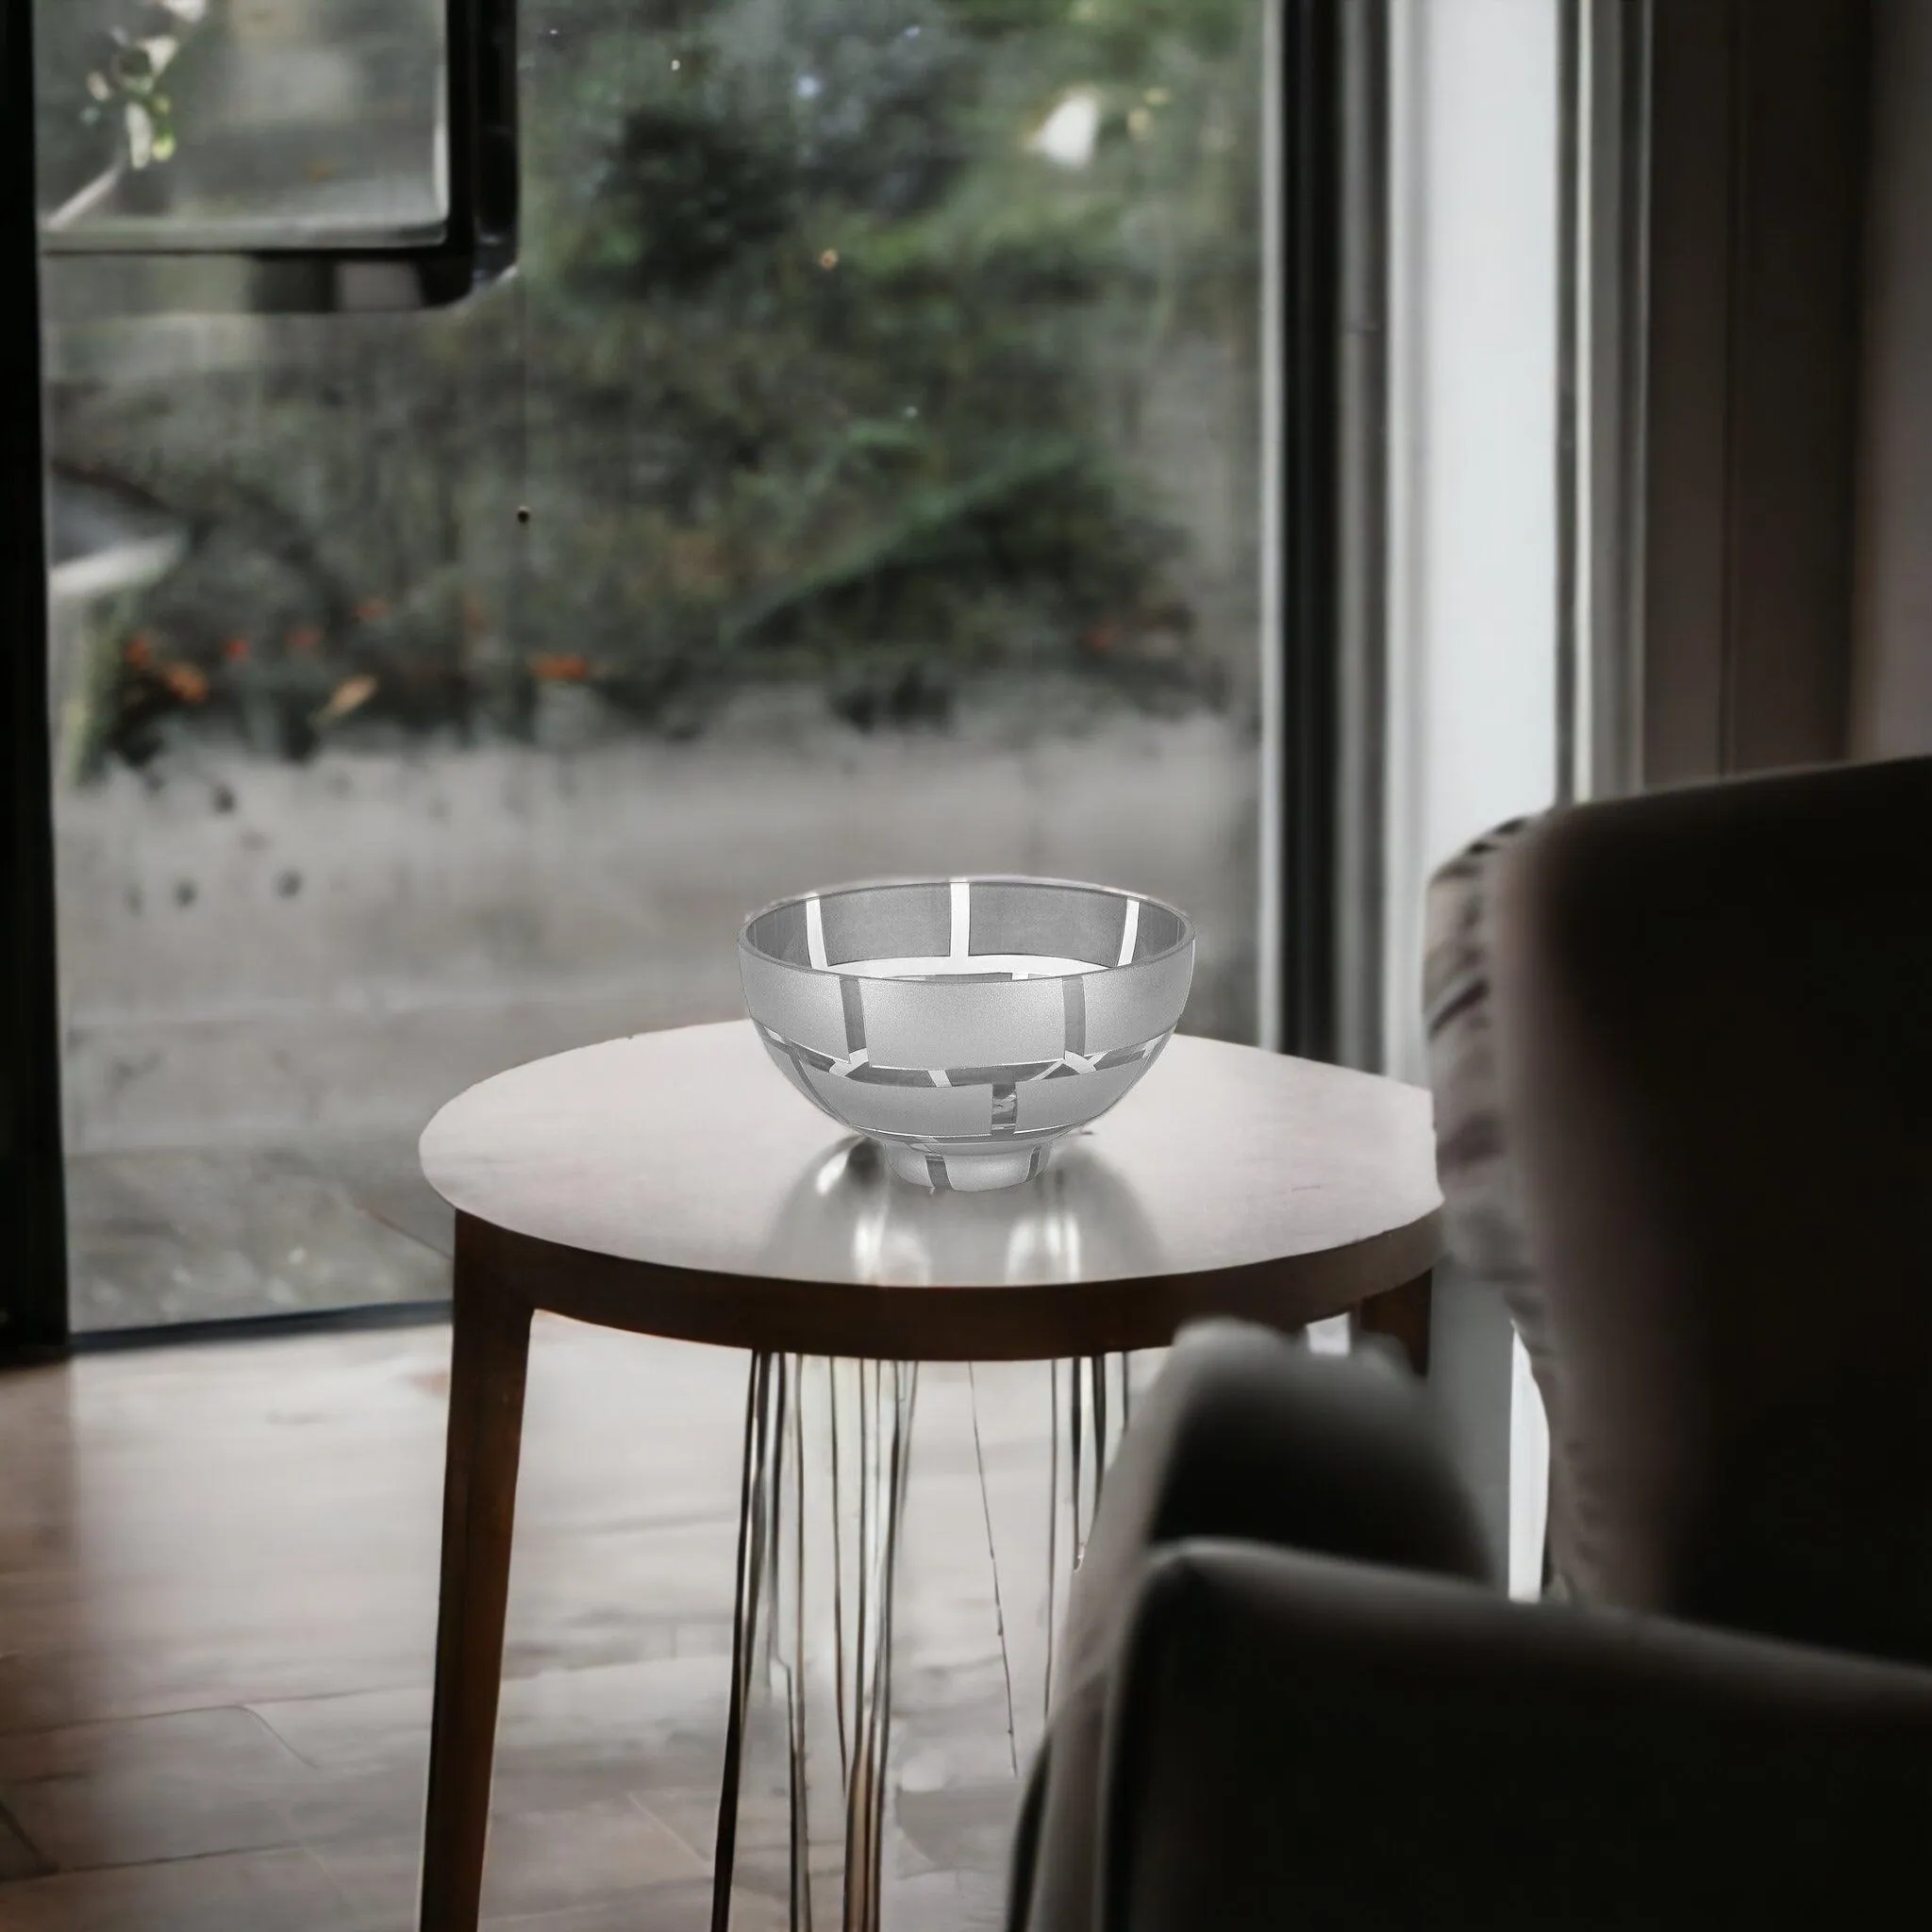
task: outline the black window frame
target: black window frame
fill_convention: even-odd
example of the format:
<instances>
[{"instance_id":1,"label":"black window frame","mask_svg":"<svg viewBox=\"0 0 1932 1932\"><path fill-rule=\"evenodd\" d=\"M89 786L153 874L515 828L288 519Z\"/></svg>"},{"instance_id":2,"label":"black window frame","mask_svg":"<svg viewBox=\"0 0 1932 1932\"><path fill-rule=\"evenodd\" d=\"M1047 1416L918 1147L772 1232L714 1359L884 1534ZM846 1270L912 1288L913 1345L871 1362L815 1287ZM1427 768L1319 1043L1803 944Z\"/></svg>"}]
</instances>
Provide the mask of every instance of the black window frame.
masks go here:
<instances>
[{"instance_id":1,"label":"black window frame","mask_svg":"<svg viewBox=\"0 0 1932 1932\"><path fill-rule=\"evenodd\" d=\"M1351 94L1346 62L1375 42L1345 32L1343 11L1357 0L1283 0L1282 71L1277 83L1283 140L1279 232L1273 238L1279 262L1281 437L1277 525L1280 629L1264 646L1278 654L1281 796L1263 803L1278 816L1274 907L1278 920L1274 1035L1285 1052L1326 1061L1338 1054L1338 862L1341 808L1341 694L1344 386L1343 239L1349 216L1344 104Z\"/></svg>"},{"instance_id":2,"label":"black window frame","mask_svg":"<svg viewBox=\"0 0 1932 1932\"><path fill-rule=\"evenodd\" d=\"M8 1256L0 1268L0 1351L57 1346L67 1340L64 1191L59 1107L59 1046L46 641L48 625L38 245L29 0L12 0L0 13L0 252L10 268L0 303L0 731L4 731L5 774L0 784L0 907L7 937L0 957L0 1225L8 1230Z\"/></svg>"}]
</instances>

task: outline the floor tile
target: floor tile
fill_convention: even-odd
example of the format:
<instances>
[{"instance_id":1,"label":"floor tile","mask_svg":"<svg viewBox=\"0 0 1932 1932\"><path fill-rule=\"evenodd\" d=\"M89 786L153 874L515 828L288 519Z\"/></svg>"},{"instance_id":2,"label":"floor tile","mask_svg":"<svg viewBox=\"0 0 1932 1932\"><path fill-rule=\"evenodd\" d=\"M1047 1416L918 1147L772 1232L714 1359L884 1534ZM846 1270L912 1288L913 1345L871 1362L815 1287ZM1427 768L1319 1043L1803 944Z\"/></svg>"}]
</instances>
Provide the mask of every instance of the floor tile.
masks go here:
<instances>
[{"instance_id":1,"label":"floor tile","mask_svg":"<svg viewBox=\"0 0 1932 1932\"><path fill-rule=\"evenodd\" d=\"M425 1779L449 1335L430 1328L87 1356L47 1370L0 1375L0 1928L33 1932L412 1932ZM549 1932L671 1932L706 1924L728 1682L744 1357L541 1320L534 1336L485 1895L491 1920ZM901 1575L888 1932L974 1932L1003 1888L1014 1757L1037 1727L1047 1396L1042 1370L924 1374ZM781 1751L747 1763L734 1924L741 1932L780 1926L790 1855ZM1007 1656L986 1587L990 1518L1006 1581ZM1021 1740L1007 1737L1009 1672ZM85 1869L28 1876L50 1857Z\"/></svg>"},{"instance_id":2,"label":"floor tile","mask_svg":"<svg viewBox=\"0 0 1932 1932\"><path fill-rule=\"evenodd\" d=\"M709 1932L712 1898L710 1884L706 1881L688 1885L652 1888L593 1906L538 1915L489 1919L485 1932ZM778 1902L745 1898L734 1903L731 1932L789 1932L789 1916Z\"/></svg>"},{"instance_id":3,"label":"floor tile","mask_svg":"<svg viewBox=\"0 0 1932 1932\"><path fill-rule=\"evenodd\" d=\"M491 1823L484 1890L485 1914L493 1917L529 1916L594 1905L658 1885L690 1882L707 1875L703 1862L657 1818L625 1800L615 1799L572 1811L496 1816ZM348 1901L352 1932L379 1932L394 1924L407 1924L420 1875L420 1838L414 1831L404 1837L325 1844L314 1852Z\"/></svg>"},{"instance_id":4,"label":"floor tile","mask_svg":"<svg viewBox=\"0 0 1932 1932\"><path fill-rule=\"evenodd\" d=\"M343 1896L315 1857L299 1849L283 1849L58 1874L0 1889L0 1921L9 1932L343 1932L346 1906Z\"/></svg>"},{"instance_id":5,"label":"floor tile","mask_svg":"<svg viewBox=\"0 0 1932 1932\"><path fill-rule=\"evenodd\" d=\"M232 1707L0 1738L0 1800L34 1846L58 1868L68 1871L265 1848L292 1841L287 1803L313 1774L266 1726L245 1710Z\"/></svg>"}]
</instances>

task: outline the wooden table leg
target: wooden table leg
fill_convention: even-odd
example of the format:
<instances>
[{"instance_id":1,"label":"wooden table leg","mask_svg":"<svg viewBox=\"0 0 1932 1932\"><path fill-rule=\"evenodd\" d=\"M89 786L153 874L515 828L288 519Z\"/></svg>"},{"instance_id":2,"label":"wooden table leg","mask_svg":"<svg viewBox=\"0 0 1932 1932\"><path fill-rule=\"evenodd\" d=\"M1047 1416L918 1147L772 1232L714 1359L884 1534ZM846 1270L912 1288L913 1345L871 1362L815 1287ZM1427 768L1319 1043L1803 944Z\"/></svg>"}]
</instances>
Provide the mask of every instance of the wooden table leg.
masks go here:
<instances>
[{"instance_id":1,"label":"wooden table leg","mask_svg":"<svg viewBox=\"0 0 1932 1932\"><path fill-rule=\"evenodd\" d=\"M466 1263L459 1219L457 1256L438 1632L419 1926L422 1932L474 1932L478 1921L499 1690L531 1310Z\"/></svg>"},{"instance_id":2,"label":"wooden table leg","mask_svg":"<svg viewBox=\"0 0 1932 1932\"><path fill-rule=\"evenodd\" d=\"M1425 1375L1428 1368L1431 1307L1431 1274L1426 1272L1408 1282L1362 1303L1357 1310L1357 1332L1386 1335L1399 1343L1417 1375Z\"/></svg>"}]
</instances>

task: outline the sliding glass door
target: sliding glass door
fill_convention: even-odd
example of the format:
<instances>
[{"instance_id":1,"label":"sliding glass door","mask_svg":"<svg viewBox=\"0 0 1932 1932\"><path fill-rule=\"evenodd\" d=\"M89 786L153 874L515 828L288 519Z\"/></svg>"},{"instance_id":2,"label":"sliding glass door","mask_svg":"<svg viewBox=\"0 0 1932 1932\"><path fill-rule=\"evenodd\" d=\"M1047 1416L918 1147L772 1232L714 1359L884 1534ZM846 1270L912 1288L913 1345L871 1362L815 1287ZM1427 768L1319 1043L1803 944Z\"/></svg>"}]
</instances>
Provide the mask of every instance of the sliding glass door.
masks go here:
<instances>
[{"instance_id":1,"label":"sliding glass door","mask_svg":"<svg viewBox=\"0 0 1932 1932\"><path fill-rule=\"evenodd\" d=\"M68 242L42 264L53 567L50 654L71 1320L82 1331L439 1296L445 1221L415 1177L414 1137L441 1099L496 1068L578 1042L737 1012L735 926L761 902L805 885L906 872L1019 871L1105 879L1182 903L1202 931L1190 1030L1250 1040L1261 1029L1262 786L1272 681L1268 286L1281 76L1264 0L524 0L516 58L522 201L518 268L455 307L297 315L238 300L182 313L164 276L105 273ZM360 247L420 245L448 194L425 133L439 113L437 9L331 0L96 0L83 34L73 0L38 0L42 221L167 244L170 225L342 220Z\"/></svg>"}]
</instances>

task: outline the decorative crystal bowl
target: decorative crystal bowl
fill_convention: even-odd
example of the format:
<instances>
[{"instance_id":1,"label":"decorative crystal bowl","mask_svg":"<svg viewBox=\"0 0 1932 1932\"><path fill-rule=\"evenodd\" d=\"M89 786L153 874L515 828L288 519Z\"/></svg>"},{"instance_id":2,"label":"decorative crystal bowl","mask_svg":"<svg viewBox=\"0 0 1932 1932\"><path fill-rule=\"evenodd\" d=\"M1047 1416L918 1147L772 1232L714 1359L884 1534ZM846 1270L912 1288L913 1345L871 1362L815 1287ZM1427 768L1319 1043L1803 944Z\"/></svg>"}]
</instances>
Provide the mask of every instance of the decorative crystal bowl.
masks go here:
<instances>
[{"instance_id":1,"label":"decorative crystal bowl","mask_svg":"<svg viewBox=\"0 0 1932 1932\"><path fill-rule=\"evenodd\" d=\"M879 1142L894 1174L928 1188L979 1192L1030 1179L1045 1169L1055 1141L1103 1114L1135 1084L1165 1045L1184 1009L1195 959L1194 927L1183 914L1161 903L1113 889L1018 876L844 886L782 901L751 917L740 935L739 955L747 1008L773 1060L802 1094L836 1120Z\"/></svg>"}]
</instances>

